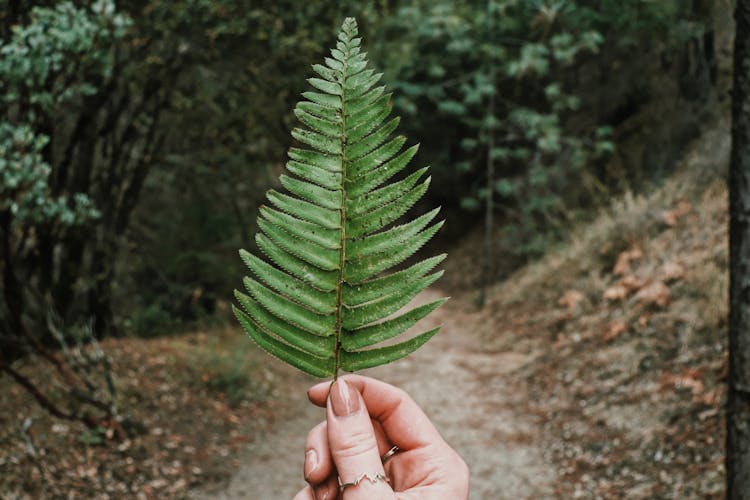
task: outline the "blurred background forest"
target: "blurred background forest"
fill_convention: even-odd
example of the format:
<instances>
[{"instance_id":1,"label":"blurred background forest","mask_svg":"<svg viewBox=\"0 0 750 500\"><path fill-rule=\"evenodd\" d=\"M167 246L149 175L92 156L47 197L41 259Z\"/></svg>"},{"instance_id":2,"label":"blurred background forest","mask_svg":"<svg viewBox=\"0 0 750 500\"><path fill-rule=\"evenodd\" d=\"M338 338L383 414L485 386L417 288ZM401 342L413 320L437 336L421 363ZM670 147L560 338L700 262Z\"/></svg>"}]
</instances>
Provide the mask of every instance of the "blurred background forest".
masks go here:
<instances>
[{"instance_id":1,"label":"blurred background forest","mask_svg":"<svg viewBox=\"0 0 750 500\"><path fill-rule=\"evenodd\" d=\"M310 65L323 59L344 16L356 16L371 61L394 94L394 110L409 141L422 143L414 165L431 165L432 184L419 209L440 205L448 222L431 246L450 252L443 289L489 315L484 328L499 334L505 280L564 245L617 201L656 192L681 173L688 145L712 132L726 144L733 27L730 0L638 0L340 1L142 0L51 1L0 0L0 368L15 388L0 416L8 431L0 440L0 467L9 492L21 492L41 476L49 496L94 480L89 468L110 450L163 427L137 415L164 406L163 399L116 389L114 381L152 362L172 374L187 366L180 381L206 401L205 411L221 411L228 421L213 430L241 441L231 419L259 417L275 383L246 371L248 350L231 340L218 345L204 332L233 330L229 312L232 291L247 273L237 254L239 247L254 251L255 214L283 168L295 120L292 110L312 73ZM86 428L47 433L70 436L83 460L71 465L77 479L43 465L53 446L32 432L35 406L18 403L26 394L64 420L86 422ZM696 201L684 201L724 175L723 151L716 140L704 147L703 159L686 174L694 188L672 193L668 206L640 208L645 212L675 209L661 222L672 228ZM602 274L648 230L648 217L626 213L594 247L597 259L574 255ZM167 488L163 470L132 465L124 487L150 494ZM183 456L184 482L173 494L213 478L189 468ZM599 292L573 292L560 307L574 309ZM46 388L39 365L61 379L55 387ZM547 282L557 299L571 287ZM560 342L558 318L547 343ZM616 326L611 342L624 332L611 317L604 327ZM126 460L129 443L116 460ZM160 349L171 353L159 363ZM705 328L721 328L719 319Z\"/></svg>"}]
</instances>

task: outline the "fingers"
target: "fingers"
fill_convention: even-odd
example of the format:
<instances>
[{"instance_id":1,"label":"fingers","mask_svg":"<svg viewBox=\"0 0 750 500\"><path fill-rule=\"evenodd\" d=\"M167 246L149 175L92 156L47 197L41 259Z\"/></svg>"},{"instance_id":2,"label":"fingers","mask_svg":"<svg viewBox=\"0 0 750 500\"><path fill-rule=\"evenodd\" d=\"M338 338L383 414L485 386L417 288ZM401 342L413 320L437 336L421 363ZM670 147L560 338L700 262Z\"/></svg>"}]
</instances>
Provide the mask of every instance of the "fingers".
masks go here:
<instances>
[{"instance_id":1,"label":"fingers","mask_svg":"<svg viewBox=\"0 0 750 500\"><path fill-rule=\"evenodd\" d=\"M391 489L384 480L374 480L379 476L385 477L375 432L364 401L358 389L343 379L340 379L332 385L326 407L329 450L339 477L343 483L351 483L361 479L365 473L373 480L364 479L358 485L345 488L342 497L347 500L362 500L391 499L395 498Z\"/></svg>"},{"instance_id":2,"label":"fingers","mask_svg":"<svg viewBox=\"0 0 750 500\"><path fill-rule=\"evenodd\" d=\"M311 485L299 494L303 494L308 489L312 500L333 500L337 497L338 489L337 477L334 470L334 465L330 453L328 442L327 422L321 422L308 433L305 449L304 477ZM307 500L308 497L303 496L302 499Z\"/></svg>"},{"instance_id":3,"label":"fingers","mask_svg":"<svg viewBox=\"0 0 750 500\"><path fill-rule=\"evenodd\" d=\"M371 417L380 423L389 441L398 446L403 450L409 450L425 446L431 443L442 443L443 439L428 418L408 394L402 390L380 381L367 377L356 375L346 375L338 380L344 380L359 391ZM308 398L315 404L319 406L325 406L329 386L328 382L314 385L308 392Z\"/></svg>"},{"instance_id":4,"label":"fingers","mask_svg":"<svg viewBox=\"0 0 750 500\"><path fill-rule=\"evenodd\" d=\"M310 486L306 486L303 490L299 491L294 497L293 500L316 500L311 487Z\"/></svg>"},{"instance_id":5,"label":"fingers","mask_svg":"<svg viewBox=\"0 0 750 500\"><path fill-rule=\"evenodd\" d=\"M336 500L338 498L338 485L336 479L332 478L328 478L324 483L314 486L309 485L295 495L294 500Z\"/></svg>"},{"instance_id":6,"label":"fingers","mask_svg":"<svg viewBox=\"0 0 750 500\"><path fill-rule=\"evenodd\" d=\"M337 471L335 470L328 443L328 437L327 422L323 421L316 426L308 433L306 441L303 473L306 480L316 494L315 499L321 499L334 500L337 488ZM393 445L388 441L378 421L371 421L373 427L380 457L387 452ZM330 490L327 497L324 490ZM327 487L323 487L323 483L327 483Z\"/></svg>"},{"instance_id":7,"label":"fingers","mask_svg":"<svg viewBox=\"0 0 750 500\"><path fill-rule=\"evenodd\" d=\"M327 422L324 421L315 426L308 434L305 447L304 474L305 480L311 484L317 484L322 482L331 475L334 471L328 443ZM381 425L377 420L371 420L378 448L379 455L382 457L393 445L386 437Z\"/></svg>"},{"instance_id":8,"label":"fingers","mask_svg":"<svg viewBox=\"0 0 750 500\"><path fill-rule=\"evenodd\" d=\"M330 458L330 453L328 443L327 426L327 422L321 422L308 433L305 448L304 475L306 481L312 485L315 485L323 482L332 474L333 464Z\"/></svg>"},{"instance_id":9,"label":"fingers","mask_svg":"<svg viewBox=\"0 0 750 500\"><path fill-rule=\"evenodd\" d=\"M394 445L387 437L380 422L374 419L371 419L376 439L378 446L379 455L382 457L387 451L391 449Z\"/></svg>"},{"instance_id":10,"label":"fingers","mask_svg":"<svg viewBox=\"0 0 750 500\"><path fill-rule=\"evenodd\" d=\"M313 487L314 496L315 500L335 500L340 498L338 488L338 481L335 476L331 476L324 482Z\"/></svg>"},{"instance_id":11,"label":"fingers","mask_svg":"<svg viewBox=\"0 0 750 500\"><path fill-rule=\"evenodd\" d=\"M441 492L440 498L468 498L469 474L465 462L443 439L419 407L404 391L379 381L362 376L348 375L330 386L326 383L316 385L307 392L312 403L326 408L327 423L315 427L309 434L306 449L316 452L306 454L305 474L312 486L298 500L320 499L363 500L437 498L434 493ZM383 468L380 457L395 444L404 451L386 460L385 468L391 481L390 485L380 478ZM361 480L359 484L347 486L342 493L338 491L338 477L344 484Z\"/></svg>"}]
</instances>

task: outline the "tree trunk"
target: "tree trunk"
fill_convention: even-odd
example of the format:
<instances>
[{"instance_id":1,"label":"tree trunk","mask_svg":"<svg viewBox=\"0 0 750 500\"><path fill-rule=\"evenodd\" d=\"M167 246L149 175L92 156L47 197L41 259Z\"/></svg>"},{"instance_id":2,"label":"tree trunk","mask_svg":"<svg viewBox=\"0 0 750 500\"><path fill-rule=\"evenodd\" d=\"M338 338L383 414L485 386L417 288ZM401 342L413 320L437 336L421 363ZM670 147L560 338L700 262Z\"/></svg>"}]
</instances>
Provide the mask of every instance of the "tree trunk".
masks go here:
<instances>
[{"instance_id":1,"label":"tree trunk","mask_svg":"<svg viewBox=\"0 0 750 500\"><path fill-rule=\"evenodd\" d=\"M750 0L737 0L735 13L736 31L734 54L734 82L732 112L732 148L729 178L730 204L730 300L729 335L729 385L727 409L727 448L726 453L727 499L750 499L750 493Z\"/></svg>"}]
</instances>

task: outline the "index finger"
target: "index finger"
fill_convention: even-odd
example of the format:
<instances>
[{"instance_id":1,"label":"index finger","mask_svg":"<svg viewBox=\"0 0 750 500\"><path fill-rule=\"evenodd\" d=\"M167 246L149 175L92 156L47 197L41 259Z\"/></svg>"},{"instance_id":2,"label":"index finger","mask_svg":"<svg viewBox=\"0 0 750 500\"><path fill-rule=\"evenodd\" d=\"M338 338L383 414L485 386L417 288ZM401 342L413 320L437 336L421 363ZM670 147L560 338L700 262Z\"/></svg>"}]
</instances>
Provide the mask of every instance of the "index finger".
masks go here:
<instances>
[{"instance_id":1,"label":"index finger","mask_svg":"<svg viewBox=\"0 0 750 500\"><path fill-rule=\"evenodd\" d=\"M360 392L371 417L380 423L387 437L401 449L406 451L437 443L443 443L442 437L429 419L413 399L403 390L381 381L371 378L358 375L347 375L343 378ZM321 407L325 407L330 385L329 381L315 385L308 390L308 397L313 404Z\"/></svg>"}]
</instances>

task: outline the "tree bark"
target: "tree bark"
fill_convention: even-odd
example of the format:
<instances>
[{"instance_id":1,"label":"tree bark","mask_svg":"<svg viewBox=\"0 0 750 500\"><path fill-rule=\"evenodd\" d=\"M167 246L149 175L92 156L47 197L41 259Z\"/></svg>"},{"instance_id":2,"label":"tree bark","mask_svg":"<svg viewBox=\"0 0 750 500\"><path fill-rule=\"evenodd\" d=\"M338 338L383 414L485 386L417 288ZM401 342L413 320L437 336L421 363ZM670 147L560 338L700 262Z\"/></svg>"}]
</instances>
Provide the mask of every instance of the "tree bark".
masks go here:
<instances>
[{"instance_id":1,"label":"tree bark","mask_svg":"<svg viewBox=\"0 0 750 500\"><path fill-rule=\"evenodd\" d=\"M729 338L729 371L727 413L726 471L727 499L750 499L750 0L737 0L735 13L736 27L734 54L734 75L732 113L732 148L729 178L730 206L730 291Z\"/></svg>"}]
</instances>

